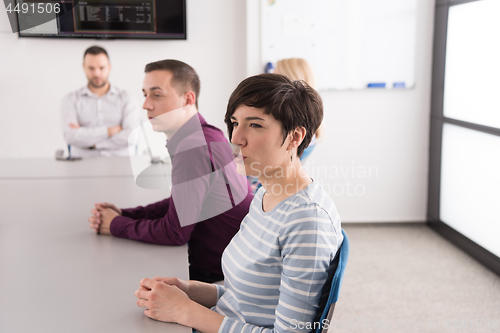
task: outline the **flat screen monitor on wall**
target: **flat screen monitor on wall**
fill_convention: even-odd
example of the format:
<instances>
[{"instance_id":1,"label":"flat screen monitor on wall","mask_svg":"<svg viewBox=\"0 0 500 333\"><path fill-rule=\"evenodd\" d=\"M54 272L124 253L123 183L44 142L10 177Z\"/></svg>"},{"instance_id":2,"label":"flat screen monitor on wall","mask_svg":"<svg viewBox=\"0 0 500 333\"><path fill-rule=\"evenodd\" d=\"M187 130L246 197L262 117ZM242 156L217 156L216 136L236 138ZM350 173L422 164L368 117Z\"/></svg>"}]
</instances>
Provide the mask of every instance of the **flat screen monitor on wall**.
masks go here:
<instances>
[{"instance_id":1,"label":"flat screen monitor on wall","mask_svg":"<svg viewBox=\"0 0 500 333\"><path fill-rule=\"evenodd\" d=\"M18 0L18 9L19 37L50 37L73 38L101 38L112 39L116 38L135 39L186 39L186 0L88 0L84 1L74 0L44 1L43 3L24 0Z\"/></svg>"}]
</instances>

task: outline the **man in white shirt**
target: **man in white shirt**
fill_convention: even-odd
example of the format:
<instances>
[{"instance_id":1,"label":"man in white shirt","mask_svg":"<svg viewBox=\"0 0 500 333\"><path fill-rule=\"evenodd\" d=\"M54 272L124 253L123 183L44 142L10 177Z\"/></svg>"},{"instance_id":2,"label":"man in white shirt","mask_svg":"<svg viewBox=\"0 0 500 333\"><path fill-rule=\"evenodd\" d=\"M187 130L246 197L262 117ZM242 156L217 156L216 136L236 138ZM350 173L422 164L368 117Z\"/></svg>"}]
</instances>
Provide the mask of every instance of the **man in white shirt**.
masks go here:
<instances>
[{"instance_id":1,"label":"man in white shirt","mask_svg":"<svg viewBox=\"0 0 500 333\"><path fill-rule=\"evenodd\" d=\"M97 155L108 156L129 156L129 136L133 129L140 125L140 111L136 99L131 95L108 82L108 77L111 67L106 50L97 46L91 46L84 53L83 67L88 80L87 86L66 95L62 103L61 110L63 131L65 139L71 147L71 155L76 156L93 156ZM134 147L139 138L130 138L130 142Z\"/></svg>"}]
</instances>

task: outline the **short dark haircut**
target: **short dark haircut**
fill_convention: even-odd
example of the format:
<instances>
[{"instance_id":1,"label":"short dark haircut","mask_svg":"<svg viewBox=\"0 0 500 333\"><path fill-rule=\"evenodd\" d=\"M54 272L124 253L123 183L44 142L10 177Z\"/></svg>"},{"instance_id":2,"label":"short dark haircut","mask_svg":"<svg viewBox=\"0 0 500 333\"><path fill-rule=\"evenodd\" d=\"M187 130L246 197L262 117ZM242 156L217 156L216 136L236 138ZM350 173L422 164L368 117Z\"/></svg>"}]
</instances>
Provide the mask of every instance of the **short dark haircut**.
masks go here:
<instances>
[{"instance_id":1,"label":"short dark haircut","mask_svg":"<svg viewBox=\"0 0 500 333\"><path fill-rule=\"evenodd\" d=\"M171 81L172 86L176 88L179 94L181 95L191 90L195 95L196 100L195 103L196 107L198 107L198 102L200 91L200 80L195 70L190 66L182 61L170 59L165 59L167 60L163 60L150 63L145 66L145 74L153 71L158 70L168 71L172 73L172 77Z\"/></svg>"},{"instance_id":2,"label":"short dark haircut","mask_svg":"<svg viewBox=\"0 0 500 333\"><path fill-rule=\"evenodd\" d=\"M109 57L105 49L101 47L97 46L94 45L86 49L84 55L84 59L87 54L96 55L101 54L105 54L108 58L109 60Z\"/></svg>"},{"instance_id":3,"label":"short dark haircut","mask_svg":"<svg viewBox=\"0 0 500 333\"><path fill-rule=\"evenodd\" d=\"M244 105L264 110L264 114L269 114L282 123L283 143L285 142L287 135L298 127L303 127L307 130L305 137L297 150L297 156L299 157L303 154L304 149L308 147L314 134L321 123L323 118L323 108L322 99L316 91L302 81L293 81L282 75L278 74L260 74L246 79L241 82L231 95L229 99L224 121L228 127L228 133L231 141L233 128L231 122L231 117L239 106Z\"/></svg>"}]
</instances>

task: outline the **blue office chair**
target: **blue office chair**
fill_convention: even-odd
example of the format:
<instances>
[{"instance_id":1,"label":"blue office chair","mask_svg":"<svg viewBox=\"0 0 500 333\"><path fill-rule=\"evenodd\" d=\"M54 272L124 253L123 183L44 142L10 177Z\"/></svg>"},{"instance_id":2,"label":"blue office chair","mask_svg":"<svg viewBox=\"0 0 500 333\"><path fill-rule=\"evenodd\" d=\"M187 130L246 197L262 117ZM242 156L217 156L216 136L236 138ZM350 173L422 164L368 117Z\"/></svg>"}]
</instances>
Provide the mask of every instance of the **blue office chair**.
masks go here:
<instances>
[{"instance_id":1,"label":"blue office chair","mask_svg":"<svg viewBox=\"0 0 500 333\"><path fill-rule=\"evenodd\" d=\"M330 327L332 327L332 318L335 305L338 299L343 277L349 254L349 240L344 230L342 228L342 234L344 238L338 254L331 264L330 271L334 274L329 274L329 277L323 289L322 296L320 300L320 309L319 307L317 318L315 318L315 322L320 322L315 332L320 333L323 331L323 322L326 318ZM318 316L321 312L321 315L318 319ZM329 298L325 298L327 294Z\"/></svg>"}]
</instances>

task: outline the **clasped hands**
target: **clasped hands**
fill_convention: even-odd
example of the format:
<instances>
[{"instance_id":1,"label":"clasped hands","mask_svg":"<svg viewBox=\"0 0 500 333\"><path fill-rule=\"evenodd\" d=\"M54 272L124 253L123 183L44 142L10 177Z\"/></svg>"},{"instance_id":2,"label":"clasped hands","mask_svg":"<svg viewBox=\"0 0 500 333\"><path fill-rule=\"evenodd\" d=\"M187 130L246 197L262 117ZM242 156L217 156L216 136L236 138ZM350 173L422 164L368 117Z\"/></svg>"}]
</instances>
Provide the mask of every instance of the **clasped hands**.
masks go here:
<instances>
[{"instance_id":1,"label":"clasped hands","mask_svg":"<svg viewBox=\"0 0 500 333\"><path fill-rule=\"evenodd\" d=\"M91 211L92 216L88 218L89 228L94 229L96 233L107 235L111 235L110 229L110 225L112 220L117 216L123 215L121 209L110 203L105 202L101 203L96 203L94 208Z\"/></svg>"},{"instance_id":2,"label":"clasped hands","mask_svg":"<svg viewBox=\"0 0 500 333\"><path fill-rule=\"evenodd\" d=\"M137 303L139 307L145 308L144 314L149 317L156 320L181 324L184 322L183 317L187 314L187 309L192 301L188 295L188 282L174 277L169 278L161 277L156 277L152 279L147 278L141 279L139 289L135 291L134 296L138 298Z\"/></svg>"}]
</instances>

